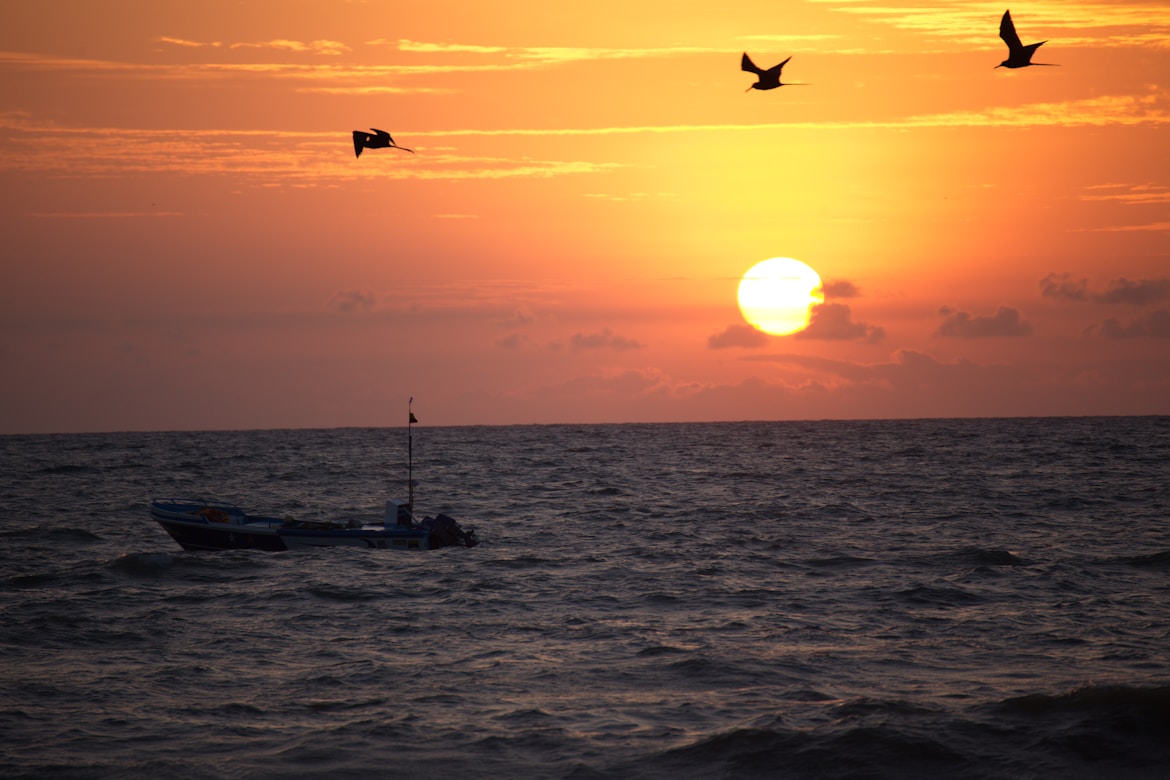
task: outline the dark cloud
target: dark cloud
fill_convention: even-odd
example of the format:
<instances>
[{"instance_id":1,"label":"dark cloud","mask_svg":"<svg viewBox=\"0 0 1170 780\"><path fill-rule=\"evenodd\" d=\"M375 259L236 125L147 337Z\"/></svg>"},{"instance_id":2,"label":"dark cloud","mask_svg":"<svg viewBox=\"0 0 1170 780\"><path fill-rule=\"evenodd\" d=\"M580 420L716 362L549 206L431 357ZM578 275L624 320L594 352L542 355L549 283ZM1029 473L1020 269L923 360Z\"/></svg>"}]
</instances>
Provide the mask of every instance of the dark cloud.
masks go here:
<instances>
[{"instance_id":1,"label":"dark cloud","mask_svg":"<svg viewBox=\"0 0 1170 780\"><path fill-rule=\"evenodd\" d=\"M1087 280L1083 279L1074 281L1069 273L1056 274L1051 273L1039 282L1042 296L1059 300L1083 302L1088 300L1087 285Z\"/></svg>"},{"instance_id":2,"label":"dark cloud","mask_svg":"<svg viewBox=\"0 0 1170 780\"><path fill-rule=\"evenodd\" d=\"M349 290L351 291L340 291L334 294L328 304L331 309L344 313L364 313L372 309L377 302L377 295L370 291Z\"/></svg>"},{"instance_id":3,"label":"dark cloud","mask_svg":"<svg viewBox=\"0 0 1170 780\"><path fill-rule=\"evenodd\" d=\"M1127 325L1122 325L1116 318L1110 318L1105 320L1102 327L1102 332L1105 337L1114 339L1135 338L1170 338L1170 311L1163 309L1159 309L1147 316L1133 320Z\"/></svg>"},{"instance_id":4,"label":"dark cloud","mask_svg":"<svg viewBox=\"0 0 1170 780\"><path fill-rule=\"evenodd\" d=\"M571 337L570 345L573 350L598 349L629 350L642 348L643 345L635 341L614 334L609 328L605 328L600 333L590 334L576 334Z\"/></svg>"},{"instance_id":5,"label":"dark cloud","mask_svg":"<svg viewBox=\"0 0 1170 780\"><path fill-rule=\"evenodd\" d=\"M1022 320L1018 311L1009 307L1001 306L993 317L972 316L966 312L955 311L945 306L938 311L946 319L936 332L936 336L955 338L987 338L1020 337L1029 334L1032 329L1030 324Z\"/></svg>"},{"instance_id":6,"label":"dark cloud","mask_svg":"<svg viewBox=\"0 0 1170 780\"><path fill-rule=\"evenodd\" d=\"M766 346L769 342L767 335L751 326L731 324L722 332L708 337L708 349L720 349L734 347L756 348Z\"/></svg>"},{"instance_id":7,"label":"dark cloud","mask_svg":"<svg viewBox=\"0 0 1170 780\"><path fill-rule=\"evenodd\" d=\"M860 290L851 282L847 280L832 280L822 285L822 291L826 298L854 298L860 296Z\"/></svg>"},{"instance_id":8,"label":"dark cloud","mask_svg":"<svg viewBox=\"0 0 1170 780\"><path fill-rule=\"evenodd\" d=\"M1123 277L1111 280L1104 292L1094 293L1088 290L1087 279L1073 280L1069 273L1052 273L1040 280L1041 293L1043 297L1074 302L1092 302L1102 304L1120 304L1140 306L1170 299L1170 279L1145 279L1132 281Z\"/></svg>"},{"instance_id":9,"label":"dark cloud","mask_svg":"<svg viewBox=\"0 0 1170 780\"><path fill-rule=\"evenodd\" d=\"M1170 280L1166 279L1143 280L1131 281L1123 277L1110 281L1106 292L1093 296L1094 300L1100 303L1111 304L1124 304L1140 306L1165 300L1170 298Z\"/></svg>"},{"instance_id":10,"label":"dark cloud","mask_svg":"<svg viewBox=\"0 0 1170 780\"><path fill-rule=\"evenodd\" d=\"M842 304L824 303L813 308L810 323L805 329L794 334L794 338L803 339L828 340L842 340L865 339L870 343L880 342L884 337L884 329L878 327L851 321L851 310L848 305Z\"/></svg>"},{"instance_id":11,"label":"dark cloud","mask_svg":"<svg viewBox=\"0 0 1170 780\"><path fill-rule=\"evenodd\" d=\"M496 341L497 346L507 349L516 349L529 345L529 339L526 335L519 333L513 333Z\"/></svg>"}]
</instances>

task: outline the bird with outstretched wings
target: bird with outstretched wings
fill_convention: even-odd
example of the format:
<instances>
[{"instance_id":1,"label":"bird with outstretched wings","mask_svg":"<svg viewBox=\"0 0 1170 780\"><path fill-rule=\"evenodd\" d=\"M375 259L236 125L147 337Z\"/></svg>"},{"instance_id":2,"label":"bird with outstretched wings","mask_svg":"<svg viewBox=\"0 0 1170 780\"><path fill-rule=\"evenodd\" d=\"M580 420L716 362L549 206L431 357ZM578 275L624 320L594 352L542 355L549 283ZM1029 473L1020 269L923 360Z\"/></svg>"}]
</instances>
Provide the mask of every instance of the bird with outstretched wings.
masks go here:
<instances>
[{"instance_id":1,"label":"bird with outstretched wings","mask_svg":"<svg viewBox=\"0 0 1170 780\"><path fill-rule=\"evenodd\" d=\"M999 36L1009 48L1009 57L995 67L1005 67L1011 69L1026 67L1034 65L1055 65L1048 63L1034 63L1030 61L1037 49L1047 41L1027 45L1023 45L1016 31L1009 9L1003 15L1001 19Z\"/></svg>"},{"instance_id":2,"label":"bird with outstretched wings","mask_svg":"<svg viewBox=\"0 0 1170 780\"><path fill-rule=\"evenodd\" d=\"M748 92L752 89L765 90L774 89L782 86L799 85L792 83L785 83L781 81L782 68L791 60L791 55L782 62L767 69L763 69L755 65L746 52L741 57L741 70L755 74L757 78L757 82L748 87Z\"/></svg>"},{"instance_id":3,"label":"bird with outstretched wings","mask_svg":"<svg viewBox=\"0 0 1170 780\"><path fill-rule=\"evenodd\" d=\"M362 131L352 131L355 157L360 157L364 149L389 148L395 148L414 153L412 149L397 145L388 132L372 127L373 133L369 133Z\"/></svg>"}]
</instances>

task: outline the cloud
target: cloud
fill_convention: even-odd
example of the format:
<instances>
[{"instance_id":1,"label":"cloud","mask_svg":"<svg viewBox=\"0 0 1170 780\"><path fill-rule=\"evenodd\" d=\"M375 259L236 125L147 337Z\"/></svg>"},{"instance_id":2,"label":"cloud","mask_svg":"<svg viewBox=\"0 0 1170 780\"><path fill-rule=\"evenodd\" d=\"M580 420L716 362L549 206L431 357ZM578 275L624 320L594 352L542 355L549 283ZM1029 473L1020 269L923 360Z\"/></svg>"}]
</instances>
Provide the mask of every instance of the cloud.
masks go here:
<instances>
[{"instance_id":1,"label":"cloud","mask_svg":"<svg viewBox=\"0 0 1170 780\"><path fill-rule=\"evenodd\" d=\"M1136 319L1124 326L1115 318L1110 318L1104 321L1102 328L1102 333L1106 338L1115 339L1140 338L1170 338L1170 311L1163 309L1159 309L1147 316Z\"/></svg>"},{"instance_id":2,"label":"cloud","mask_svg":"<svg viewBox=\"0 0 1170 780\"><path fill-rule=\"evenodd\" d=\"M707 54L727 54L726 50L706 47L680 46L670 47L614 48L582 47L505 47L468 44L424 42L400 39L395 44L399 51L419 53L502 55L506 62L504 68L521 66L526 67L533 63L548 64L593 60L678 57L684 55ZM375 44L392 43L382 38L368 43Z\"/></svg>"},{"instance_id":3,"label":"cloud","mask_svg":"<svg viewBox=\"0 0 1170 780\"><path fill-rule=\"evenodd\" d=\"M181 217L186 215L182 212L168 211L127 211L125 212L29 212L24 215L31 218L48 219L121 219L167 217Z\"/></svg>"},{"instance_id":4,"label":"cloud","mask_svg":"<svg viewBox=\"0 0 1170 780\"><path fill-rule=\"evenodd\" d=\"M977 127L1095 126L1157 124L1170 123L1170 113L1167 109L1166 98L1159 93L1143 95L1111 95L1054 103L1040 103L1011 107L993 107L978 111L965 111L917 116L895 121L890 124L905 127Z\"/></svg>"},{"instance_id":5,"label":"cloud","mask_svg":"<svg viewBox=\"0 0 1170 780\"><path fill-rule=\"evenodd\" d=\"M223 46L221 41L206 42L194 41L166 36L161 36L156 39L160 42L182 47L187 48L218 48Z\"/></svg>"},{"instance_id":6,"label":"cloud","mask_svg":"<svg viewBox=\"0 0 1170 780\"><path fill-rule=\"evenodd\" d=\"M494 342L498 346L505 349L513 350L528 346L531 342L527 335L520 333L512 333Z\"/></svg>"},{"instance_id":7,"label":"cloud","mask_svg":"<svg viewBox=\"0 0 1170 780\"><path fill-rule=\"evenodd\" d=\"M1032 31L1034 40L1058 36L1064 46L1081 45L1099 47L1170 47L1170 30L1163 3L1123 3L1115 5L1098 2L1079 5L1060 3L1034 5L1015 20L1026 37ZM960 2L913 7L906 5L883 4L868 5L857 0L811 0L815 2L847 6L835 9L843 13L874 17L899 29L942 37L953 44L959 43L981 49L986 48L989 34L997 29L999 9L989 12L984 3Z\"/></svg>"},{"instance_id":8,"label":"cloud","mask_svg":"<svg viewBox=\"0 0 1170 780\"><path fill-rule=\"evenodd\" d=\"M306 42L283 39L277 39L263 42L243 42L230 44L230 48L235 49L247 48L268 49L301 53L310 53L323 55L336 56L351 51L350 47L340 42L327 40L317 40Z\"/></svg>"},{"instance_id":9,"label":"cloud","mask_svg":"<svg viewBox=\"0 0 1170 780\"><path fill-rule=\"evenodd\" d=\"M1093 296L1097 302L1109 304L1117 303L1141 306L1170 298L1170 280L1164 279L1130 281L1123 277L1109 282L1106 292Z\"/></svg>"},{"instance_id":10,"label":"cloud","mask_svg":"<svg viewBox=\"0 0 1170 780\"><path fill-rule=\"evenodd\" d=\"M1074 302L1092 302L1100 304L1120 304L1142 306L1170 299L1170 279L1144 279L1132 281L1124 277L1111 280L1104 292L1096 293L1088 291L1087 279L1073 280L1068 273L1051 273L1039 282L1042 296L1058 300Z\"/></svg>"},{"instance_id":11,"label":"cloud","mask_svg":"<svg viewBox=\"0 0 1170 780\"><path fill-rule=\"evenodd\" d=\"M437 151L388 159L374 155L354 165L349 133L276 130L195 130L100 128L79 129L38 122L0 113L0 133L10 154L0 155L0 170L78 178L139 173L207 175L227 174L257 178L269 185L278 179L299 181L319 185L333 181L369 179L464 180L474 179L545 178L606 172L625 167L622 163L463 155ZM404 132L395 132L399 140L440 134ZM427 146L410 142L416 149L425 150ZM67 155L60 152L65 145L71 150Z\"/></svg>"},{"instance_id":12,"label":"cloud","mask_svg":"<svg viewBox=\"0 0 1170 780\"><path fill-rule=\"evenodd\" d=\"M340 42L327 40L316 40L307 42L285 39L278 39L256 42L238 42L225 45L219 41L204 42L166 36L160 36L156 40L162 43L187 48L219 48L240 49L266 49L299 53L309 53L336 56L351 51L350 47Z\"/></svg>"},{"instance_id":13,"label":"cloud","mask_svg":"<svg viewBox=\"0 0 1170 780\"><path fill-rule=\"evenodd\" d=\"M1170 187L1156 184L1146 184L1136 185L1116 183L1090 186L1086 188L1095 192L1080 196L1081 200L1092 201L1113 201L1131 205L1157 204L1170 202Z\"/></svg>"},{"instance_id":14,"label":"cloud","mask_svg":"<svg viewBox=\"0 0 1170 780\"><path fill-rule=\"evenodd\" d=\"M366 313L374 307L377 301L377 295L371 291L349 290L351 291L340 291L334 294L328 304L331 309L343 313Z\"/></svg>"},{"instance_id":15,"label":"cloud","mask_svg":"<svg viewBox=\"0 0 1170 780\"><path fill-rule=\"evenodd\" d=\"M721 349L735 347L754 348L766 346L769 342L767 335L755 328L745 325L730 324L724 331L713 335L708 338L708 349Z\"/></svg>"},{"instance_id":16,"label":"cloud","mask_svg":"<svg viewBox=\"0 0 1170 780\"><path fill-rule=\"evenodd\" d=\"M1018 310L1002 305L994 316L972 316L966 312L955 311L945 306L940 308L939 313L946 318L934 335L952 338L989 338L1020 337L1029 334L1032 329L1030 324L1021 319Z\"/></svg>"},{"instance_id":17,"label":"cloud","mask_svg":"<svg viewBox=\"0 0 1170 780\"><path fill-rule=\"evenodd\" d=\"M851 321L851 308L844 304L824 303L813 308L809 325L805 329L794 334L794 338L801 339L830 340L851 340L864 338L870 343L880 342L884 337L884 328Z\"/></svg>"},{"instance_id":18,"label":"cloud","mask_svg":"<svg viewBox=\"0 0 1170 780\"><path fill-rule=\"evenodd\" d=\"M1078 232L1170 232L1170 221L1156 222L1134 225L1124 225L1087 228L1082 229Z\"/></svg>"},{"instance_id":19,"label":"cloud","mask_svg":"<svg viewBox=\"0 0 1170 780\"><path fill-rule=\"evenodd\" d=\"M1043 297L1059 300L1082 302L1088 300L1087 285L1087 280L1083 279L1075 281L1071 279L1071 275L1067 272L1062 274L1052 273L1040 280L1041 293Z\"/></svg>"},{"instance_id":20,"label":"cloud","mask_svg":"<svg viewBox=\"0 0 1170 780\"><path fill-rule=\"evenodd\" d=\"M851 282L847 280L831 280L822 284L822 290L826 298L854 298L860 296L860 290Z\"/></svg>"},{"instance_id":21,"label":"cloud","mask_svg":"<svg viewBox=\"0 0 1170 780\"><path fill-rule=\"evenodd\" d=\"M509 51L506 47L463 44L458 44L419 42L403 39L396 41L384 39L376 39L367 42L367 45L393 45L401 51L421 53L454 53L497 54Z\"/></svg>"},{"instance_id":22,"label":"cloud","mask_svg":"<svg viewBox=\"0 0 1170 780\"><path fill-rule=\"evenodd\" d=\"M635 341L614 334L609 328L605 328L601 332L593 334L576 334L571 337L570 345L573 350L600 349L610 349L622 351L642 348L643 345Z\"/></svg>"}]
</instances>

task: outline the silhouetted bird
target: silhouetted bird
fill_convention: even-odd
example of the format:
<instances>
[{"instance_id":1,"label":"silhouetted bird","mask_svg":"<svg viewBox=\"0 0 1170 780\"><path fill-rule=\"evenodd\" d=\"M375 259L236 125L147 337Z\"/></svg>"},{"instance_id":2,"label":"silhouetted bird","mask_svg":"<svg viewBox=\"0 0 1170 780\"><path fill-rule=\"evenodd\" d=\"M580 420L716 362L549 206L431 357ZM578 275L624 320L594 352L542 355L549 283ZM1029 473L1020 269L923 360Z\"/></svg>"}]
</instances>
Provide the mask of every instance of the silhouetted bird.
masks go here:
<instances>
[{"instance_id":1,"label":"silhouetted bird","mask_svg":"<svg viewBox=\"0 0 1170 780\"><path fill-rule=\"evenodd\" d=\"M1004 14L1001 20L999 36L1009 48L1009 57L996 67L1019 68L1035 65L1055 65L1047 63L1032 63L1031 59L1036 51L1045 41L1024 46L1020 40L1008 10Z\"/></svg>"},{"instance_id":2,"label":"silhouetted bird","mask_svg":"<svg viewBox=\"0 0 1170 780\"><path fill-rule=\"evenodd\" d=\"M791 56L779 64L765 70L760 68L754 64L748 55L744 53L741 60L741 70L756 74L758 80L745 91L750 91L751 89L768 90L782 86L797 85L805 85L801 83L784 83L780 81L782 68L790 60Z\"/></svg>"},{"instance_id":3,"label":"silhouetted bird","mask_svg":"<svg viewBox=\"0 0 1170 780\"><path fill-rule=\"evenodd\" d=\"M353 141L356 158L360 156L364 148L395 148L414 153L412 149L399 146L395 143L389 133L375 128L371 128L375 133L368 133L361 131L353 131Z\"/></svg>"}]
</instances>

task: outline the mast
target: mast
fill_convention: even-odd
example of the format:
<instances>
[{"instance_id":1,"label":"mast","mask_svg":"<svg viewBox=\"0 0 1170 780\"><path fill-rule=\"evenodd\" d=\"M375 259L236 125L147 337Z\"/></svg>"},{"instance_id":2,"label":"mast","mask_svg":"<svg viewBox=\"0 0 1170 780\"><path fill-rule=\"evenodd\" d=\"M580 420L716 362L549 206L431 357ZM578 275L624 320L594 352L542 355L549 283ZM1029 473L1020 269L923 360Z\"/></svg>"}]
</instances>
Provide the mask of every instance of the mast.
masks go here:
<instances>
[{"instance_id":1,"label":"mast","mask_svg":"<svg viewBox=\"0 0 1170 780\"><path fill-rule=\"evenodd\" d=\"M417 421L411 409L413 398L411 395L408 402L408 501L407 505L409 510L413 511L413 489L412 466L412 425Z\"/></svg>"}]
</instances>

